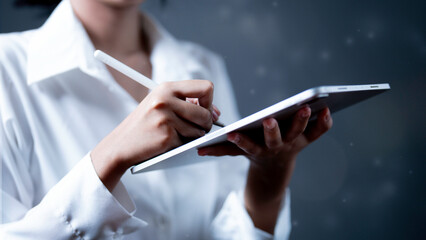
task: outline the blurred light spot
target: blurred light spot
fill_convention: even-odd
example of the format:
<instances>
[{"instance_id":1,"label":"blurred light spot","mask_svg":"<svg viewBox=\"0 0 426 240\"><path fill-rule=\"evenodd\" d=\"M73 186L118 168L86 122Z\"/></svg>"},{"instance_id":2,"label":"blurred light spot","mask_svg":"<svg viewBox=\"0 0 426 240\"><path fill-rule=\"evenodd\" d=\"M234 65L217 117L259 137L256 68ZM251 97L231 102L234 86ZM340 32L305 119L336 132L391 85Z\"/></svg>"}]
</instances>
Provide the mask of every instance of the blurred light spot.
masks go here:
<instances>
[{"instance_id":1,"label":"blurred light spot","mask_svg":"<svg viewBox=\"0 0 426 240\"><path fill-rule=\"evenodd\" d=\"M232 14L232 11L230 7L226 6L221 6L219 9L219 18L223 20L226 20L230 18Z\"/></svg>"},{"instance_id":2,"label":"blurred light spot","mask_svg":"<svg viewBox=\"0 0 426 240\"><path fill-rule=\"evenodd\" d=\"M278 2L277 1L273 1L272 4L273 7L277 7L278 6Z\"/></svg>"},{"instance_id":3,"label":"blurred light spot","mask_svg":"<svg viewBox=\"0 0 426 240\"><path fill-rule=\"evenodd\" d=\"M369 33L368 31L367 38L369 39L373 39L377 36L376 35L374 31L370 31Z\"/></svg>"},{"instance_id":4,"label":"blurred light spot","mask_svg":"<svg viewBox=\"0 0 426 240\"><path fill-rule=\"evenodd\" d=\"M293 227L297 227L299 224L297 220L294 220L292 223Z\"/></svg>"},{"instance_id":5,"label":"blurred light spot","mask_svg":"<svg viewBox=\"0 0 426 240\"><path fill-rule=\"evenodd\" d=\"M412 175L413 174L413 170L409 170L409 174Z\"/></svg>"},{"instance_id":6,"label":"blurred light spot","mask_svg":"<svg viewBox=\"0 0 426 240\"><path fill-rule=\"evenodd\" d=\"M384 195L387 196L391 196L395 195L396 191L396 185L392 182L385 182L382 186L381 190Z\"/></svg>"},{"instance_id":7,"label":"blurred light spot","mask_svg":"<svg viewBox=\"0 0 426 240\"><path fill-rule=\"evenodd\" d=\"M352 143L351 141L349 144L350 147L353 147L354 145L353 141Z\"/></svg>"},{"instance_id":8,"label":"blurred light spot","mask_svg":"<svg viewBox=\"0 0 426 240\"><path fill-rule=\"evenodd\" d=\"M289 51L289 56L291 64L298 64L302 63L303 64L305 59L308 54L306 48L300 47L294 47L290 50Z\"/></svg>"},{"instance_id":9,"label":"blurred light spot","mask_svg":"<svg viewBox=\"0 0 426 240\"><path fill-rule=\"evenodd\" d=\"M260 66L257 66L255 70L255 74L259 77L264 77L266 74L266 68L262 65L258 65Z\"/></svg>"},{"instance_id":10,"label":"blurred light spot","mask_svg":"<svg viewBox=\"0 0 426 240\"><path fill-rule=\"evenodd\" d=\"M256 94L256 90L254 89L250 89L249 93L252 95L255 95Z\"/></svg>"},{"instance_id":11,"label":"blurred light spot","mask_svg":"<svg viewBox=\"0 0 426 240\"><path fill-rule=\"evenodd\" d=\"M353 193L351 192L347 192L343 194L341 198L341 202L344 204L347 204L353 201Z\"/></svg>"},{"instance_id":12,"label":"blurred light spot","mask_svg":"<svg viewBox=\"0 0 426 240\"><path fill-rule=\"evenodd\" d=\"M246 13L241 16L236 23L237 24L236 29L240 32L247 37L246 41L253 43L263 46L270 46L274 44L282 44L282 25L278 23L276 15L266 14L268 13L262 14Z\"/></svg>"},{"instance_id":13,"label":"blurred light spot","mask_svg":"<svg viewBox=\"0 0 426 240\"><path fill-rule=\"evenodd\" d=\"M381 167L382 165L382 159L380 158L374 158L373 161L373 166L377 167Z\"/></svg>"},{"instance_id":14,"label":"blurred light spot","mask_svg":"<svg viewBox=\"0 0 426 240\"><path fill-rule=\"evenodd\" d=\"M338 225L338 221L337 217L333 215L328 215L330 216L325 216L324 221L325 226L330 229L336 229L337 225Z\"/></svg>"},{"instance_id":15,"label":"blurred light spot","mask_svg":"<svg viewBox=\"0 0 426 240\"><path fill-rule=\"evenodd\" d=\"M244 16L240 19L240 29L245 33L250 35L254 33L258 29L256 29L258 25L257 25L255 16L249 15L251 16L248 15Z\"/></svg>"},{"instance_id":16,"label":"blurred light spot","mask_svg":"<svg viewBox=\"0 0 426 240\"><path fill-rule=\"evenodd\" d=\"M320 55L321 60L325 61L329 61L330 57L330 52L326 50L325 50L321 52Z\"/></svg>"},{"instance_id":17,"label":"blurred light spot","mask_svg":"<svg viewBox=\"0 0 426 240\"><path fill-rule=\"evenodd\" d=\"M351 46L354 44L354 39L351 37L347 37L345 41L346 45Z\"/></svg>"},{"instance_id":18,"label":"blurred light spot","mask_svg":"<svg viewBox=\"0 0 426 240\"><path fill-rule=\"evenodd\" d=\"M396 195L397 189L396 184L391 181L387 181L382 183L378 186L376 187L375 188L371 194L371 202L372 206L381 205L390 198Z\"/></svg>"}]
</instances>

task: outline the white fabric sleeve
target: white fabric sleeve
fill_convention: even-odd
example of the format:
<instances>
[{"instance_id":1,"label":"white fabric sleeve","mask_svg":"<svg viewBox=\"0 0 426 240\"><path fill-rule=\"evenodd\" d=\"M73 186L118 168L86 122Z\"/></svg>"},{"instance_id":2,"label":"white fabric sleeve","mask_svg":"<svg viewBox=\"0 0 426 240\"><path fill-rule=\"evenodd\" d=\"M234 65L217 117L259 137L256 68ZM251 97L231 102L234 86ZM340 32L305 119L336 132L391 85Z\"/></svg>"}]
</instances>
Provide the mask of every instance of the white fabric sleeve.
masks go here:
<instances>
[{"instance_id":1,"label":"white fabric sleeve","mask_svg":"<svg viewBox=\"0 0 426 240\"><path fill-rule=\"evenodd\" d=\"M282 205L275 229L275 235L272 235L255 227L251 219L244 206L244 201L242 191L238 194L232 191L227 198L221 210L212 223L211 232L212 239L228 239L226 240L235 239L259 240L278 239L288 239L291 231L290 216L290 191L287 189Z\"/></svg>"},{"instance_id":2,"label":"white fabric sleeve","mask_svg":"<svg viewBox=\"0 0 426 240\"><path fill-rule=\"evenodd\" d=\"M135 213L135 207L121 181L111 194L105 187L98 177L94 169L91 161L90 154L87 154L68 174L49 191L39 204L27 210L24 216L18 220L0 225L0 239L102 239L118 237L130 233L148 224L132 215ZM1 196L2 199L1 214L13 215L16 209L19 214L24 211L26 207L2 189ZM4 182L13 179L2 179L4 184Z\"/></svg>"}]
</instances>

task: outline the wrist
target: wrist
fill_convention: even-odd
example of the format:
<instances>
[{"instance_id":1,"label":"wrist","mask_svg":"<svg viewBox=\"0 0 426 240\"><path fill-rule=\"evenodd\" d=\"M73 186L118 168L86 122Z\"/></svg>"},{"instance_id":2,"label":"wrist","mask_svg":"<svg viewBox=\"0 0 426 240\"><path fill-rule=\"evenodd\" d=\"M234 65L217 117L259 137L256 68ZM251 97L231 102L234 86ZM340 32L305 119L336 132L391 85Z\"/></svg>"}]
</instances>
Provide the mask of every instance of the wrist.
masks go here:
<instances>
[{"instance_id":1,"label":"wrist","mask_svg":"<svg viewBox=\"0 0 426 240\"><path fill-rule=\"evenodd\" d=\"M247 181L244 194L245 206L256 227L272 234L274 230L283 199L285 195L286 188L288 187L295 163L296 155L290 156L289 155L285 158L274 160L277 164L272 164L272 162L265 164L261 164L251 161L250 167L248 172Z\"/></svg>"},{"instance_id":2,"label":"wrist","mask_svg":"<svg viewBox=\"0 0 426 240\"><path fill-rule=\"evenodd\" d=\"M249 174L252 173L257 177L255 178L260 178L264 182L276 183L284 181L281 179L285 178L289 179L291 176L296 162L297 154L289 154L285 153L287 154L282 154L272 159L264 159L260 160L250 161Z\"/></svg>"},{"instance_id":3,"label":"wrist","mask_svg":"<svg viewBox=\"0 0 426 240\"><path fill-rule=\"evenodd\" d=\"M110 147L104 147L104 142L101 142L93 149L90 155L91 157L92 163L97 174L99 178L108 190L112 191L120 180L122 176L128 168L125 163L127 162L122 160L121 159L118 154L114 153Z\"/></svg>"}]
</instances>

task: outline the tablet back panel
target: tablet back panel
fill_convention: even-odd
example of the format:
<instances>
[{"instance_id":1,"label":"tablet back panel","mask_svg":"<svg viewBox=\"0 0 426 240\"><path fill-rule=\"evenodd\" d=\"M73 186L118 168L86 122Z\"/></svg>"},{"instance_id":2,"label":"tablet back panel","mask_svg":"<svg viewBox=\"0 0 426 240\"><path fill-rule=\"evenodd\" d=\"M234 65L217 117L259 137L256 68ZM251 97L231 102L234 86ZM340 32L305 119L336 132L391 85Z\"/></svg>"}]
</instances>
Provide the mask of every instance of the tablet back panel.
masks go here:
<instances>
[{"instance_id":1,"label":"tablet back panel","mask_svg":"<svg viewBox=\"0 0 426 240\"><path fill-rule=\"evenodd\" d=\"M318 113L327 106L333 113L374 96L390 89L389 84L374 84L370 85L324 86L312 88L284 100L242 119L223 128L215 129L208 134L167 152L132 167L131 171L133 174L143 172L198 163L211 160L216 160L220 158L207 156L200 157L197 153L198 148L225 142L227 134L234 131L238 131L248 135L259 142L263 142L263 137L262 120L269 117L273 117L278 120L282 131L285 131L285 126L289 125L293 115L305 105L309 105L312 111L311 117L310 121L315 121Z\"/></svg>"}]
</instances>

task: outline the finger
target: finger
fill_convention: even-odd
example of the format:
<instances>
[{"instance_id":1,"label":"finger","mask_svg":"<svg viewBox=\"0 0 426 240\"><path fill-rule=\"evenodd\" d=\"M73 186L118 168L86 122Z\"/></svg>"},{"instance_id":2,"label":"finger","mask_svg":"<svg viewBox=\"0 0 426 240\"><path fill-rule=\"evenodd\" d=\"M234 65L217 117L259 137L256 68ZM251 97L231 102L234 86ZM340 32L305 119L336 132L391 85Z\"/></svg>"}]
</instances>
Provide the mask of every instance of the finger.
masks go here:
<instances>
[{"instance_id":1,"label":"finger","mask_svg":"<svg viewBox=\"0 0 426 240\"><path fill-rule=\"evenodd\" d=\"M309 127L308 128L305 134L306 137L309 142L315 141L317 139L331 128L333 124L333 121L331 116L330 111L328 108L324 108L318 115L317 119L313 125Z\"/></svg>"},{"instance_id":2,"label":"finger","mask_svg":"<svg viewBox=\"0 0 426 240\"><path fill-rule=\"evenodd\" d=\"M213 122L215 122L219 119L220 113L219 109L213 104L212 105L212 116ZM198 105L200 105L199 102L198 98L186 98L186 102L188 102Z\"/></svg>"},{"instance_id":3,"label":"finger","mask_svg":"<svg viewBox=\"0 0 426 240\"><path fill-rule=\"evenodd\" d=\"M289 143L293 142L299 135L303 133L308 123L309 118L311 113L311 109L307 106L299 110L294 117L290 128L284 137L284 142Z\"/></svg>"},{"instance_id":4,"label":"finger","mask_svg":"<svg viewBox=\"0 0 426 240\"><path fill-rule=\"evenodd\" d=\"M213 122L214 122L218 121L219 117L221 114L220 110L213 104L212 105L213 110L212 112L213 118Z\"/></svg>"},{"instance_id":5,"label":"finger","mask_svg":"<svg viewBox=\"0 0 426 240\"><path fill-rule=\"evenodd\" d=\"M174 112L181 118L186 120L187 121L199 126L207 131L211 129L214 119L211 112L203 107L176 98L171 101L171 106Z\"/></svg>"},{"instance_id":6,"label":"finger","mask_svg":"<svg viewBox=\"0 0 426 240\"><path fill-rule=\"evenodd\" d=\"M268 118L270 119L266 119L263 121L264 133L265 145L270 149L277 149L281 147L283 145L281 135L278 123L274 118Z\"/></svg>"},{"instance_id":7,"label":"finger","mask_svg":"<svg viewBox=\"0 0 426 240\"><path fill-rule=\"evenodd\" d=\"M187 98L198 98L199 104L205 108L211 110L211 108L213 97L213 91L214 87L212 82L205 80L184 80L186 81L169 82L161 84L160 86L164 87L171 90L175 96L185 100Z\"/></svg>"},{"instance_id":8,"label":"finger","mask_svg":"<svg viewBox=\"0 0 426 240\"><path fill-rule=\"evenodd\" d=\"M200 105L199 104L198 98L186 98L186 101L192 103L196 105Z\"/></svg>"},{"instance_id":9,"label":"finger","mask_svg":"<svg viewBox=\"0 0 426 240\"><path fill-rule=\"evenodd\" d=\"M233 143L245 152L250 155L255 156L259 156L263 151L262 147L258 145L245 135L238 133L231 133L229 134L228 135L227 140Z\"/></svg>"},{"instance_id":10,"label":"finger","mask_svg":"<svg viewBox=\"0 0 426 240\"><path fill-rule=\"evenodd\" d=\"M226 156L224 155L232 156L245 155L246 153L237 146L235 144L229 143L223 143L225 144L220 144L212 146L202 148L198 149L198 154L201 156Z\"/></svg>"},{"instance_id":11,"label":"finger","mask_svg":"<svg viewBox=\"0 0 426 240\"><path fill-rule=\"evenodd\" d=\"M197 138L205 135L205 130L199 128L187 121L183 119L182 119L175 115L170 121L170 122L176 130L180 136L187 138Z\"/></svg>"},{"instance_id":12,"label":"finger","mask_svg":"<svg viewBox=\"0 0 426 240\"><path fill-rule=\"evenodd\" d=\"M213 109L217 114L219 117L221 114L221 112L216 105L212 104Z\"/></svg>"}]
</instances>

